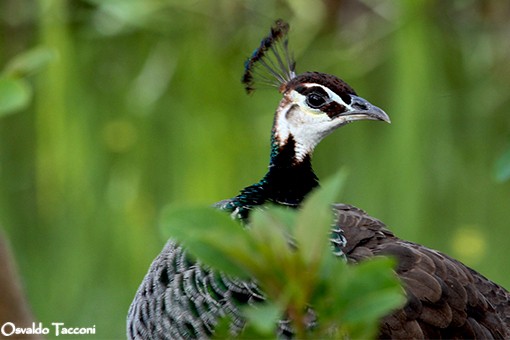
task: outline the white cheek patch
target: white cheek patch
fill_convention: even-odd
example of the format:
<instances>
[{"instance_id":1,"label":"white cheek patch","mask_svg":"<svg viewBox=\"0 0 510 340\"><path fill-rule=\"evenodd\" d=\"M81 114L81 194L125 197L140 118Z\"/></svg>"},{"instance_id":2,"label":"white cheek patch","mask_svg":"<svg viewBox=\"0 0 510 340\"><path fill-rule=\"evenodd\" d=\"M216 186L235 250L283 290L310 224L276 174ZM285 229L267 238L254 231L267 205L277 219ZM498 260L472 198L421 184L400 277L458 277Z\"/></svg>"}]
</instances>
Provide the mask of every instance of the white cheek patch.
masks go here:
<instances>
[{"instance_id":1,"label":"white cheek patch","mask_svg":"<svg viewBox=\"0 0 510 340\"><path fill-rule=\"evenodd\" d=\"M304 159L307 155L311 155L314 149L321 140L333 131L340 125L346 123L335 119L333 120L323 113L318 110L311 109L305 104L306 97L296 92L291 94L290 99L278 108L275 124L275 135L281 146L285 144L291 135L295 142L295 148L296 160L300 161Z\"/></svg>"},{"instance_id":2,"label":"white cheek patch","mask_svg":"<svg viewBox=\"0 0 510 340\"><path fill-rule=\"evenodd\" d=\"M290 135L292 135L296 143L295 148L296 158L299 160L303 160L306 155L312 153L315 147L323 137L320 131L322 129L317 129L318 125L318 120L322 120L324 118L317 115L315 117L308 113L304 113L299 107L296 107L288 111L286 115L286 122Z\"/></svg>"},{"instance_id":3,"label":"white cheek patch","mask_svg":"<svg viewBox=\"0 0 510 340\"><path fill-rule=\"evenodd\" d=\"M303 160L306 156L311 154L320 141L340 126L349 122L349 116L343 116L331 118L325 113L317 109L310 108L306 102L306 96L296 91L291 91L281 103L277 111L277 115L275 123L275 135L281 146L285 144L291 135L296 143L295 148L296 159L299 161ZM319 86L324 89L329 96L331 100L335 101L344 106L349 107L338 95L322 85L316 84L308 84L307 86Z\"/></svg>"}]
</instances>

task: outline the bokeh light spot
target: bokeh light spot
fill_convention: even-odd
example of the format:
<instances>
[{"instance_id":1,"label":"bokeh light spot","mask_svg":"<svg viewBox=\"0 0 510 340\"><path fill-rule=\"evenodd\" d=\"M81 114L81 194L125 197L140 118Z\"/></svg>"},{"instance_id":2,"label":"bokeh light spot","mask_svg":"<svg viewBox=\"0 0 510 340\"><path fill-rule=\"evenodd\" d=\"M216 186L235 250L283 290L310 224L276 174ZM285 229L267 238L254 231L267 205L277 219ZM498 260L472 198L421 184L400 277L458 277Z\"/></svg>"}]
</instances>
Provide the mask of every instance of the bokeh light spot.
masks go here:
<instances>
[{"instance_id":1,"label":"bokeh light spot","mask_svg":"<svg viewBox=\"0 0 510 340\"><path fill-rule=\"evenodd\" d=\"M470 264L474 264L479 262L486 252L486 247L487 243L484 235L480 231L480 227L468 225L460 228L455 232L452 242L452 247L456 257L459 257Z\"/></svg>"},{"instance_id":2,"label":"bokeh light spot","mask_svg":"<svg viewBox=\"0 0 510 340\"><path fill-rule=\"evenodd\" d=\"M107 148L111 151L119 153L125 152L132 148L136 142L137 138L137 131L134 125L130 121L124 120L116 120L108 123L104 126L103 131L103 140Z\"/></svg>"}]
</instances>

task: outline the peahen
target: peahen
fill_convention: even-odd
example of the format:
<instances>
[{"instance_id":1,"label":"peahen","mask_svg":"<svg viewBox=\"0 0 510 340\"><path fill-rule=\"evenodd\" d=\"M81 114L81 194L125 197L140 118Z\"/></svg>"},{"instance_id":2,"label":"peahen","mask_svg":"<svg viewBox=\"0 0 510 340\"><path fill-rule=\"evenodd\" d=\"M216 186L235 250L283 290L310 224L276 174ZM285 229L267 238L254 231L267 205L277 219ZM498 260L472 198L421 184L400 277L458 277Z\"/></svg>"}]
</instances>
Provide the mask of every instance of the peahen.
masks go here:
<instances>
[{"instance_id":1,"label":"peahen","mask_svg":"<svg viewBox=\"0 0 510 340\"><path fill-rule=\"evenodd\" d=\"M437 251L398 238L381 222L355 207L343 204L332 206L337 220L332 237L336 250L352 264L377 255L393 255L398 261L396 272L404 284L407 300L404 307L381 320L379 338L497 338L501 339L510 338L510 293L463 264ZM246 222L249 217L250 210L267 202L298 208L304 197L319 184L311 165L311 157L314 149L322 139L340 127L356 120L377 120L391 122L386 113L359 96L347 83L332 75L310 71L296 76L295 64L288 51L288 24L279 19L246 63L243 81L248 92L254 90L255 84L263 83L276 86L283 96L276 110L272 131L269 171L259 182L243 189L236 197L216 203L217 207ZM228 314L233 319L230 328L233 334L240 333L245 322L238 305L264 300L264 295L253 281L242 281L211 270L190 259L183 248L170 239L152 264L137 292L129 310L127 322L127 334L130 339L158 339L207 338L211 336L219 318ZM284 321L279 326L280 336L292 336L292 331Z\"/></svg>"}]
</instances>

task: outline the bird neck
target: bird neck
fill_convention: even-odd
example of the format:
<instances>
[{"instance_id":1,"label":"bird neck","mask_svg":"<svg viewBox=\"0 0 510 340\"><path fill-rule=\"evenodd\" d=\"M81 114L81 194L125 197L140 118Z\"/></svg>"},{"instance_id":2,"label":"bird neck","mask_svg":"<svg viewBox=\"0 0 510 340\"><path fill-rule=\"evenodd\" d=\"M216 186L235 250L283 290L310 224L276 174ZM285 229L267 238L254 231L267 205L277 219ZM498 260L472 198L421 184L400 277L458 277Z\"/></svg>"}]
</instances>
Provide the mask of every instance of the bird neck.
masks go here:
<instances>
[{"instance_id":1,"label":"bird neck","mask_svg":"<svg viewBox=\"0 0 510 340\"><path fill-rule=\"evenodd\" d=\"M271 141L271 147L270 162L268 172L261 181L263 183L268 195L268 200L280 204L297 207L311 190L319 185L318 179L313 170L311 163L311 154L297 155L296 142L291 134L283 144L279 142L273 133Z\"/></svg>"},{"instance_id":2,"label":"bird neck","mask_svg":"<svg viewBox=\"0 0 510 340\"><path fill-rule=\"evenodd\" d=\"M307 155L298 159L296 155L294 139L290 136L283 144L279 142L273 133L271 144L271 150L269 168L265 176L257 183L242 189L239 195L229 200L220 202L215 206L225 210L231 211L234 216L243 220L247 218L250 210L254 207L269 202L292 207L298 207L305 197L311 190L319 185L318 179L313 170L311 164L311 155Z\"/></svg>"}]
</instances>

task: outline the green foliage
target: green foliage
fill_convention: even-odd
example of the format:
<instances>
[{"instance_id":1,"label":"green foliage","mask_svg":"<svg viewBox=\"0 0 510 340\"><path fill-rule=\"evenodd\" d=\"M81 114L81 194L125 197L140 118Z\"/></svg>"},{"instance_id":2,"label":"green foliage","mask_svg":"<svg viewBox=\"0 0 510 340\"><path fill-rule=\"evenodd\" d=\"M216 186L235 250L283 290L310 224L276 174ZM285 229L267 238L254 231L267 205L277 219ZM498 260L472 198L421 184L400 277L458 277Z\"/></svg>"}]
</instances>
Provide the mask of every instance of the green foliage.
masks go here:
<instances>
[{"instance_id":1,"label":"green foliage","mask_svg":"<svg viewBox=\"0 0 510 340\"><path fill-rule=\"evenodd\" d=\"M9 62L5 68L4 73L5 75L15 77L24 77L29 76L35 74L40 71L45 67L52 61L54 60L56 56L54 51L48 47L39 46L28 50L16 56Z\"/></svg>"},{"instance_id":2,"label":"green foliage","mask_svg":"<svg viewBox=\"0 0 510 340\"><path fill-rule=\"evenodd\" d=\"M243 187L259 180L267 167L270 126L280 95L275 89L262 89L247 97L240 83L244 62L277 17L291 23L290 48L295 51L298 72L319 70L342 77L362 96L384 109L392 117L392 125L361 121L343 128L321 143L312 162L320 179L343 165L351 170L341 200L360 207L387 223L398 236L447 252L506 287L510 287L508 246L509 232L510 181L498 182L491 174L509 138L510 76L508 39L510 2L498 0L472 1L363 1L364 6L352 6L353 1L161 0L4 0L0 2L0 70L15 94L1 99L16 102L0 109L0 224L11 240L35 317L46 324L61 320L72 326L96 325L98 338L125 339L126 310L150 264L165 242L156 229L158 217L169 203L209 204L236 194ZM36 52L38 62L12 62L20 56L43 46L52 52ZM478 247L471 247L468 239L460 237L464 229L475 230Z\"/></svg>"},{"instance_id":3,"label":"green foliage","mask_svg":"<svg viewBox=\"0 0 510 340\"><path fill-rule=\"evenodd\" d=\"M168 210L163 216L162 227L165 236L175 238L203 263L233 276L254 277L263 289L268 299L266 303L243 309L248 321L248 332L250 336L274 336L277 320L286 315L292 320L292 324L298 338L365 338L374 337L379 319L393 309L400 306L403 301L402 289L392 269L394 264L391 259L383 258L374 259L357 265L349 265L332 254L328 237L333 217L330 205L344 180L344 176L337 176L311 194L299 211L273 206L252 211L250 227L244 228L224 212L208 208L185 208ZM305 320L307 307L312 307L318 316L318 326L312 330L307 329Z\"/></svg>"},{"instance_id":4,"label":"green foliage","mask_svg":"<svg viewBox=\"0 0 510 340\"><path fill-rule=\"evenodd\" d=\"M13 113L26 107L28 104L32 95L31 89L27 83L24 79L13 78L9 77L0 77L0 116L11 113Z\"/></svg>"},{"instance_id":5,"label":"green foliage","mask_svg":"<svg viewBox=\"0 0 510 340\"><path fill-rule=\"evenodd\" d=\"M40 70L44 67L54 58L51 50L43 47L38 47L27 51L13 58L7 65L0 76L0 116L11 113L14 113L27 107L31 100L33 92L31 87L26 78Z\"/></svg>"},{"instance_id":6,"label":"green foliage","mask_svg":"<svg viewBox=\"0 0 510 340\"><path fill-rule=\"evenodd\" d=\"M494 171L496 180L500 182L504 182L510 178L510 148L508 148L498 159L495 164Z\"/></svg>"}]
</instances>

